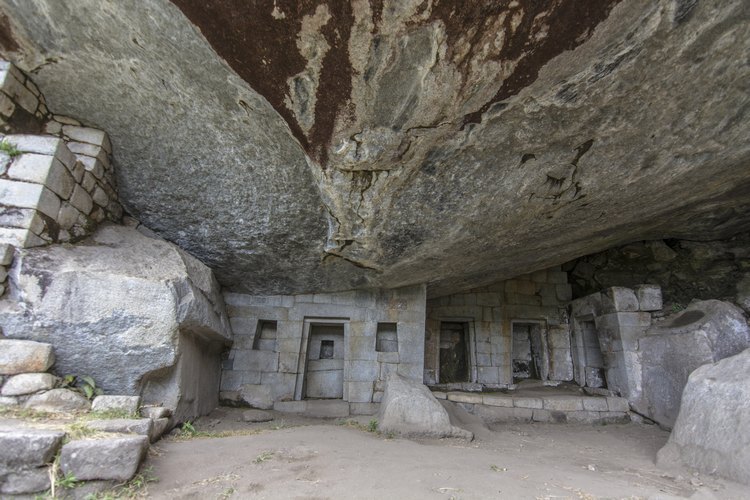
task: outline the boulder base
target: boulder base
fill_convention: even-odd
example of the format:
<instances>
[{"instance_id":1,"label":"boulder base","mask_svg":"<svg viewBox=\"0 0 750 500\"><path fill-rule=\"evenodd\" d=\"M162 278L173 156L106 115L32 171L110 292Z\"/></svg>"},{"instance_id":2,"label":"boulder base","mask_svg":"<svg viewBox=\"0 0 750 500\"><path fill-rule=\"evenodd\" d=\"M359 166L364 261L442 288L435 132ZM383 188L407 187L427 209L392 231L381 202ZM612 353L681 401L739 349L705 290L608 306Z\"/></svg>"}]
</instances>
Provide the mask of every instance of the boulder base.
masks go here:
<instances>
[{"instance_id":1,"label":"boulder base","mask_svg":"<svg viewBox=\"0 0 750 500\"><path fill-rule=\"evenodd\" d=\"M473 433L451 425L449 416L447 412L425 385L405 378L395 373L391 373L387 380L378 421L378 429L386 433L390 432L409 437L457 437L467 439L473 439Z\"/></svg>"},{"instance_id":2,"label":"boulder base","mask_svg":"<svg viewBox=\"0 0 750 500\"><path fill-rule=\"evenodd\" d=\"M691 374L683 394L679 414L668 442L658 453L657 462L661 466L683 465L707 473L714 473L750 485L750 348L741 353L712 364L702 366Z\"/></svg>"}]
</instances>

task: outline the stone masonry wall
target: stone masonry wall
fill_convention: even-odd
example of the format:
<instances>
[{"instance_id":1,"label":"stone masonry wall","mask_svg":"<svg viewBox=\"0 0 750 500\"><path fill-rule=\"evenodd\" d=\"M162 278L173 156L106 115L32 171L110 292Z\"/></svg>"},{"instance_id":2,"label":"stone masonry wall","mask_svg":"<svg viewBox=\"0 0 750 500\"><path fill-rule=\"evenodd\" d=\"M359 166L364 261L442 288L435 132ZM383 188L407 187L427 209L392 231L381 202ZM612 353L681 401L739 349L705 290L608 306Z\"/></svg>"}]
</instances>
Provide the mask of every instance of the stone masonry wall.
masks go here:
<instances>
[{"instance_id":1,"label":"stone masonry wall","mask_svg":"<svg viewBox=\"0 0 750 500\"><path fill-rule=\"evenodd\" d=\"M341 293L287 296L254 296L226 292L225 300L235 338L234 344L224 363L221 385L221 399L226 402L270 409L275 403L302 399L304 364L299 357L308 350L304 342L311 325L339 322L345 326L343 386L343 401L349 401L352 413L371 413L373 404L381 401L386 376L392 371L414 380L422 380L424 353L425 290L423 285L394 290L345 292ZM391 336L379 338L378 329L390 331L394 323L396 327L396 346Z\"/></svg>"},{"instance_id":2,"label":"stone masonry wall","mask_svg":"<svg viewBox=\"0 0 750 500\"><path fill-rule=\"evenodd\" d=\"M642 283L658 284L662 290L666 312L683 308L693 300L721 299L738 302L735 298L743 285L750 292L750 233L742 233L725 240L703 242L680 240L663 240L637 242L580 258L563 265L563 269L569 271L574 297L579 298L612 286L633 287Z\"/></svg>"},{"instance_id":3,"label":"stone masonry wall","mask_svg":"<svg viewBox=\"0 0 750 500\"><path fill-rule=\"evenodd\" d=\"M122 209L118 200L112 162L112 147L106 132L87 127L70 118L50 114L39 91L27 77L11 64L0 60L0 129L17 134L2 136L0 144L0 242L23 248L45 245L50 243L75 241L89 235L97 224L107 219L116 222L122 218ZM43 133L47 135L27 135L26 132ZM37 111L31 114L27 111L36 106Z\"/></svg>"},{"instance_id":4,"label":"stone masonry wall","mask_svg":"<svg viewBox=\"0 0 750 500\"><path fill-rule=\"evenodd\" d=\"M539 324L546 335L549 353L547 377L551 380L573 380L570 349L570 332L565 308L571 297L571 290L566 273L555 267L463 293L431 299L427 303L427 312L425 342L425 364L424 381L428 384L438 383L440 330L440 322L445 321L468 322L473 329L471 382L481 384L487 387L506 387L512 383L512 322L534 322Z\"/></svg>"}]
</instances>

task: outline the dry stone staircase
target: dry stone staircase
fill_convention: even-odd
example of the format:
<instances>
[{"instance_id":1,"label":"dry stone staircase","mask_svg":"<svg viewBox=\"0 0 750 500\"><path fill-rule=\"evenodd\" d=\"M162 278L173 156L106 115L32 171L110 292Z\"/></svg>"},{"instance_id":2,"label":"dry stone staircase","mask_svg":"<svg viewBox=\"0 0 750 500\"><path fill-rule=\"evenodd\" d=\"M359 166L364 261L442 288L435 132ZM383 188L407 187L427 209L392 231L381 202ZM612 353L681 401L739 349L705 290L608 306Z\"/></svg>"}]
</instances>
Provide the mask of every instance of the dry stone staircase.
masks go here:
<instances>
[{"instance_id":1,"label":"dry stone staircase","mask_svg":"<svg viewBox=\"0 0 750 500\"><path fill-rule=\"evenodd\" d=\"M171 428L171 410L161 407L140 407L140 398L136 396L102 395L94 398L92 402L74 390L60 386L61 379L48 371L54 366L54 353L51 345L34 341L0 338L0 476L0 495L24 495L50 490L57 477L75 478L77 484L88 482L97 489L107 489L118 483L130 480L136 473L151 443L157 440ZM34 415L34 421L23 420L16 417ZM71 432L77 426L78 432Z\"/></svg>"}]
</instances>

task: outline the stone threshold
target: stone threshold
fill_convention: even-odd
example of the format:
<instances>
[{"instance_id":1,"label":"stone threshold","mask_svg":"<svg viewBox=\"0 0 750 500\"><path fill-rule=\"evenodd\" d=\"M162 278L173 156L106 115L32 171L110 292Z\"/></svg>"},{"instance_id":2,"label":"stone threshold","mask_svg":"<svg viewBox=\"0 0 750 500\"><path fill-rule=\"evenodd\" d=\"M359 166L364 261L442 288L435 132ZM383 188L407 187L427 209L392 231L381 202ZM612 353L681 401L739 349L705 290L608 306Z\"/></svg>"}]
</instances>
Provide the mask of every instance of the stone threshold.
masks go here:
<instances>
[{"instance_id":1,"label":"stone threshold","mask_svg":"<svg viewBox=\"0 0 750 500\"><path fill-rule=\"evenodd\" d=\"M288 401L278 401L273 404L273 410L285 413L293 413L315 418L339 418L352 416L369 415L373 415L377 414L380 408L380 403L359 403L343 401L344 400L329 399L331 400L310 400Z\"/></svg>"},{"instance_id":2,"label":"stone threshold","mask_svg":"<svg viewBox=\"0 0 750 500\"><path fill-rule=\"evenodd\" d=\"M587 423L622 423L630 421L628 399L614 396L595 396L560 394L540 395L535 396L498 393L481 393L457 391L432 391L436 399L451 401L459 404L467 411L478 416L487 423L510 422L541 422L564 423L570 422Z\"/></svg>"}]
</instances>

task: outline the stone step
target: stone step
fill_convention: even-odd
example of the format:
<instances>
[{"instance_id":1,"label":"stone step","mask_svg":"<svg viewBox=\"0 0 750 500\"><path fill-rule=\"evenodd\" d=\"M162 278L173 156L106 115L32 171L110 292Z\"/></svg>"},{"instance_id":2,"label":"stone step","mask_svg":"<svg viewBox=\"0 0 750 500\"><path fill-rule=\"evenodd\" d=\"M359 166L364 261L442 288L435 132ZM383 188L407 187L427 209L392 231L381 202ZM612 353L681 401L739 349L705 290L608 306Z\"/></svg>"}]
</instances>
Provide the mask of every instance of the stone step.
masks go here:
<instances>
[{"instance_id":1,"label":"stone step","mask_svg":"<svg viewBox=\"0 0 750 500\"><path fill-rule=\"evenodd\" d=\"M60 457L60 468L63 474L71 474L79 480L99 480L128 481L135 475L141 462L144 458L149 445L149 439L145 436L128 436L103 439L81 440L69 442L63 446Z\"/></svg>"}]
</instances>

